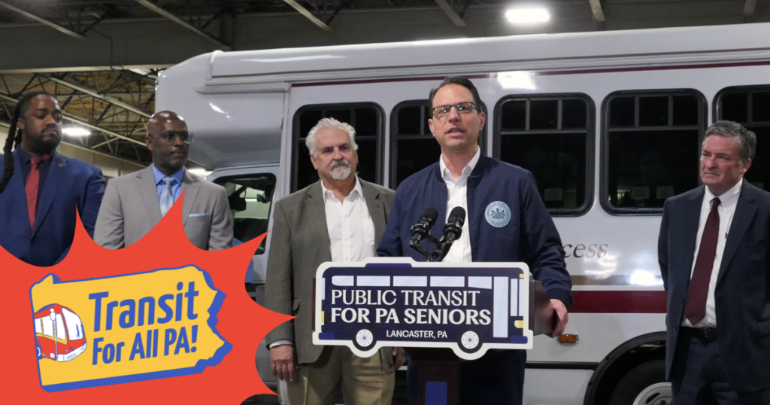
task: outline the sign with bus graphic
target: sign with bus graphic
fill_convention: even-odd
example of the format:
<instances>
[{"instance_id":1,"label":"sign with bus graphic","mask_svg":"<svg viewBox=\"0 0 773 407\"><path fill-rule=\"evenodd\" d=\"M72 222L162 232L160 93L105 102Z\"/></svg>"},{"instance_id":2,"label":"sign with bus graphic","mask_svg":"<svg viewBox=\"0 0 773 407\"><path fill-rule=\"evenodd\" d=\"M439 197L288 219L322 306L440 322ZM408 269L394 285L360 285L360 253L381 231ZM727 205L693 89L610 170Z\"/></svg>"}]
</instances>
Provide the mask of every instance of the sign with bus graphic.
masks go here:
<instances>
[{"instance_id":1,"label":"sign with bus graphic","mask_svg":"<svg viewBox=\"0 0 773 407\"><path fill-rule=\"evenodd\" d=\"M73 360L85 351L87 347L83 324L80 317L70 309L59 304L51 304L43 308L34 314L34 323L36 339L37 355L39 359L44 358L59 362L65 362Z\"/></svg>"},{"instance_id":2,"label":"sign with bus graphic","mask_svg":"<svg viewBox=\"0 0 773 407\"><path fill-rule=\"evenodd\" d=\"M318 345L348 346L357 356L366 357L374 355L380 347L389 346L431 348L450 348L460 358L470 360L481 358L488 349L532 349L533 333L529 328L529 269L525 263L419 263L407 258L370 258L358 263L323 263L318 269L315 282L315 314L313 342Z\"/></svg>"},{"instance_id":3,"label":"sign with bus graphic","mask_svg":"<svg viewBox=\"0 0 773 407\"><path fill-rule=\"evenodd\" d=\"M193 265L156 270L112 277L62 281L54 274L48 275L30 288L30 294L40 386L48 392L85 388L201 373L208 366L217 366L232 348L216 331L217 315L225 297L221 291L214 288L209 274Z\"/></svg>"}]
</instances>

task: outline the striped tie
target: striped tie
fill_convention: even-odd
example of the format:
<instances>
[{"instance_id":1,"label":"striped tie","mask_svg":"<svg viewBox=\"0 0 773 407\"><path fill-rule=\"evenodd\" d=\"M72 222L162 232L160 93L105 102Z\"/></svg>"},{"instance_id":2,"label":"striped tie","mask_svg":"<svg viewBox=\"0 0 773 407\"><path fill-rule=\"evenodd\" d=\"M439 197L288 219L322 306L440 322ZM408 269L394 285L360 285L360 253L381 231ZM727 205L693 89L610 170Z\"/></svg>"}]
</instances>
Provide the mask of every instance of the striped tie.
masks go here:
<instances>
[{"instance_id":1,"label":"striped tie","mask_svg":"<svg viewBox=\"0 0 773 407\"><path fill-rule=\"evenodd\" d=\"M164 177L161 181L165 183L164 189L160 197L160 208L162 217L167 213L174 203L174 199L171 188L173 182L175 181L173 177Z\"/></svg>"}]
</instances>

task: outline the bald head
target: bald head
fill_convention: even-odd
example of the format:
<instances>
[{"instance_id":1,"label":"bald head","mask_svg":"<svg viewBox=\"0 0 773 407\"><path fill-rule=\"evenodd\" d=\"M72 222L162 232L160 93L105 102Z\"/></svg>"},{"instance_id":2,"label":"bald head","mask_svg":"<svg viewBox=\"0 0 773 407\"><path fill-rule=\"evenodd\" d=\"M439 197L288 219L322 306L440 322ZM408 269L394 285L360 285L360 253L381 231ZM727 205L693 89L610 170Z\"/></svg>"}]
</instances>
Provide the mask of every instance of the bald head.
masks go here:
<instances>
[{"instance_id":1,"label":"bald head","mask_svg":"<svg viewBox=\"0 0 773 407\"><path fill-rule=\"evenodd\" d=\"M166 175L171 175L178 171L184 166L187 161L189 146L185 141L188 137L187 125L182 117L171 111L161 111L154 114L148 121L147 128L146 145L151 152L153 159L153 164Z\"/></svg>"},{"instance_id":2,"label":"bald head","mask_svg":"<svg viewBox=\"0 0 773 407\"><path fill-rule=\"evenodd\" d=\"M168 126L173 123L179 124L187 130L187 126L183 118L174 112L165 110L156 113L151 116L147 124L147 129L149 134L153 134L166 131Z\"/></svg>"}]
</instances>

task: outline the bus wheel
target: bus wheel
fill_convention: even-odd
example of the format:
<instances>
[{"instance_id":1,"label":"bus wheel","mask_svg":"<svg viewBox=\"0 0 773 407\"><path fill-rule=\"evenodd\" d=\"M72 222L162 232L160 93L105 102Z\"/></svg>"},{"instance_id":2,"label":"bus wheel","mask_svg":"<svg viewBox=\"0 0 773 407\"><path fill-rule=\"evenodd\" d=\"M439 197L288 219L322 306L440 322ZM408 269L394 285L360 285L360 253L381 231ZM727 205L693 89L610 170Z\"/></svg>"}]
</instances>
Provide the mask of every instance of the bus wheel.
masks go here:
<instances>
[{"instance_id":1,"label":"bus wheel","mask_svg":"<svg viewBox=\"0 0 773 407\"><path fill-rule=\"evenodd\" d=\"M477 332L470 330L471 331L466 331L460 336L459 341L459 345L461 349L465 352L469 353L473 353L480 349L482 345L482 342Z\"/></svg>"},{"instance_id":2,"label":"bus wheel","mask_svg":"<svg viewBox=\"0 0 773 407\"><path fill-rule=\"evenodd\" d=\"M356 333L353 340L354 346L358 349L365 351L372 349L376 343L376 338L372 330L365 327L361 327Z\"/></svg>"},{"instance_id":3,"label":"bus wheel","mask_svg":"<svg viewBox=\"0 0 773 407\"><path fill-rule=\"evenodd\" d=\"M618 383L615 387L611 395L609 403L618 405L625 404L629 405L633 404L648 405L671 405L671 385L665 379L665 360L652 360L639 365L626 374Z\"/></svg>"}]
</instances>

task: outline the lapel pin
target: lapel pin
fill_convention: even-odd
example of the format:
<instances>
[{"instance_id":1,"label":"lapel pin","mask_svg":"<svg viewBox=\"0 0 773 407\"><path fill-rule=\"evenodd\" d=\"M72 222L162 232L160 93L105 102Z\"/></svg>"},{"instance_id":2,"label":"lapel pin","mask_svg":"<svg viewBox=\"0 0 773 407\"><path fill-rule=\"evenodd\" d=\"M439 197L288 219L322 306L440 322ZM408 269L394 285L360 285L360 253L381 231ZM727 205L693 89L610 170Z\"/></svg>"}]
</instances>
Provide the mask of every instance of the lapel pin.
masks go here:
<instances>
[{"instance_id":1,"label":"lapel pin","mask_svg":"<svg viewBox=\"0 0 773 407\"><path fill-rule=\"evenodd\" d=\"M60 162L59 165L59 167L64 167L65 165L65 163L64 162Z\"/></svg>"}]
</instances>

